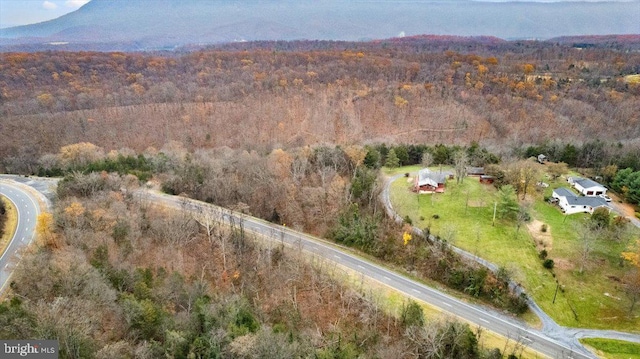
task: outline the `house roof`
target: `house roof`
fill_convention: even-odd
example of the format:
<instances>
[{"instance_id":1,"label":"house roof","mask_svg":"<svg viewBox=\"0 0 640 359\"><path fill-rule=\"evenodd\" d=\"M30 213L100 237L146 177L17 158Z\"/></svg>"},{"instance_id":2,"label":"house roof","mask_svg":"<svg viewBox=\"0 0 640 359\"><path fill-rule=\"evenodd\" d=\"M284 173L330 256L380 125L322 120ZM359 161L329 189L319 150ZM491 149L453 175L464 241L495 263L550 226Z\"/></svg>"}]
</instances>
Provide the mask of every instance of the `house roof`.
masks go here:
<instances>
[{"instance_id":1,"label":"house roof","mask_svg":"<svg viewBox=\"0 0 640 359\"><path fill-rule=\"evenodd\" d=\"M479 167L467 166L466 168L467 174L480 175L485 174L485 172L484 167Z\"/></svg>"},{"instance_id":2,"label":"house roof","mask_svg":"<svg viewBox=\"0 0 640 359\"><path fill-rule=\"evenodd\" d=\"M561 188L554 189L553 192L559 197L577 197L576 194L569 189L565 187L559 187Z\"/></svg>"},{"instance_id":3,"label":"house roof","mask_svg":"<svg viewBox=\"0 0 640 359\"><path fill-rule=\"evenodd\" d=\"M450 174L447 172L433 172L426 168L418 171L418 186L429 185L436 187L440 183L446 183L446 177Z\"/></svg>"},{"instance_id":4,"label":"house roof","mask_svg":"<svg viewBox=\"0 0 640 359\"><path fill-rule=\"evenodd\" d=\"M610 207L604 199L597 197L580 197L574 196L572 197L566 197L567 202L569 205L582 206L589 206L594 208L598 207L602 207L602 206L610 208Z\"/></svg>"},{"instance_id":5,"label":"house roof","mask_svg":"<svg viewBox=\"0 0 640 359\"><path fill-rule=\"evenodd\" d=\"M573 183L578 183L581 187L586 188L598 187L605 188L604 186L599 183L589 179L581 178L575 178Z\"/></svg>"}]
</instances>

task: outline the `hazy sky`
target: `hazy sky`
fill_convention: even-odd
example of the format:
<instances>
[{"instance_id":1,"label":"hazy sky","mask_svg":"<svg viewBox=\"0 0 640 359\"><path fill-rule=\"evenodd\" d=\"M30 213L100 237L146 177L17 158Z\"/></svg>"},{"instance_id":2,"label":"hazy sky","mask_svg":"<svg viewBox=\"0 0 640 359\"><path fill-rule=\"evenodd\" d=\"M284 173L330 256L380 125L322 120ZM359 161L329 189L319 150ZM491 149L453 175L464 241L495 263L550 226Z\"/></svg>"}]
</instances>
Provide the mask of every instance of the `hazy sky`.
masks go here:
<instances>
[{"instance_id":1,"label":"hazy sky","mask_svg":"<svg viewBox=\"0 0 640 359\"><path fill-rule=\"evenodd\" d=\"M53 19L75 10L90 1L88 0L0 0L0 28L35 23ZM552 2L565 1L587 1L592 2L600 0L472 0L475 1L490 1L495 2L518 1ZM608 0L611 1L616 1L639 2L640 7L640 0Z\"/></svg>"},{"instance_id":2,"label":"hazy sky","mask_svg":"<svg viewBox=\"0 0 640 359\"><path fill-rule=\"evenodd\" d=\"M90 0L0 0L0 28L6 27L40 22L56 18L77 9L88 2Z\"/></svg>"}]
</instances>

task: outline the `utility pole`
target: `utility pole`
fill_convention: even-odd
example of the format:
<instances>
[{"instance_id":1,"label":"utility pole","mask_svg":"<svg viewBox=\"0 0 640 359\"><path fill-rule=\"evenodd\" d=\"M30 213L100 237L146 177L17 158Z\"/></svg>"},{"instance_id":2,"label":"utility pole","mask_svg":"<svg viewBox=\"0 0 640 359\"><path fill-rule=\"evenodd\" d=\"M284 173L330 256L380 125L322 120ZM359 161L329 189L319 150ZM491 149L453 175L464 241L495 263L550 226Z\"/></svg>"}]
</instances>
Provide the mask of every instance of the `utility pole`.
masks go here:
<instances>
[{"instance_id":1,"label":"utility pole","mask_svg":"<svg viewBox=\"0 0 640 359\"><path fill-rule=\"evenodd\" d=\"M465 216L467 213L468 207L469 195L469 191L467 191L466 194L465 210Z\"/></svg>"},{"instance_id":2,"label":"utility pole","mask_svg":"<svg viewBox=\"0 0 640 359\"><path fill-rule=\"evenodd\" d=\"M495 226L496 213L497 209L497 200L494 204L493 219L492 226Z\"/></svg>"},{"instance_id":3,"label":"utility pole","mask_svg":"<svg viewBox=\"0 0 640 359\"><path fill-rule=\"evenodd\" d=\"M559 283L556 279L556 285L557 283L556 287L553 300L552 303L553 304L555 304L555 302L559 286Z\"/></svg>"}]
</instances>

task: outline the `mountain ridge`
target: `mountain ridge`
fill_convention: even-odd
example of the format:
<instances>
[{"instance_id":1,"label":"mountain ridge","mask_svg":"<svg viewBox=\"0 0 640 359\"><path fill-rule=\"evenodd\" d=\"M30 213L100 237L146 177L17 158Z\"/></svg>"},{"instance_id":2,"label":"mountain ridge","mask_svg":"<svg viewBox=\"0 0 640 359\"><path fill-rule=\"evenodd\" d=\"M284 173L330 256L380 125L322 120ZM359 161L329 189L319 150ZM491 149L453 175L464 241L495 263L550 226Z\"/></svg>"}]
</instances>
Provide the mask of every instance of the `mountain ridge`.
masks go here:
<instances>
[{"instance_id":1,"label":"mountain ridge","mask_svg":"<svg viewBox=\"0 0 640 359\"><path fill-rule=\"evenodd\" d=\"M174 48L191 44L213 44L242 41L281 40L326 40L357 41L425 34L469 36L491 36L506 39L518 38L543 39L560 36L624 34L640 34L640 2L569 2L547 3L519 2L482 2L463 0L451 2L426 1L422 2L361 1L341 2L330 0L316 2L283 0L270 1L252 0L247 1L201 0L180 1L172 0L93 0L77 10L56 19L36 24L0 29L0 47L59 43L104 45L110 43L136 43L139 49Z\"/></svg>"}]
</instances>

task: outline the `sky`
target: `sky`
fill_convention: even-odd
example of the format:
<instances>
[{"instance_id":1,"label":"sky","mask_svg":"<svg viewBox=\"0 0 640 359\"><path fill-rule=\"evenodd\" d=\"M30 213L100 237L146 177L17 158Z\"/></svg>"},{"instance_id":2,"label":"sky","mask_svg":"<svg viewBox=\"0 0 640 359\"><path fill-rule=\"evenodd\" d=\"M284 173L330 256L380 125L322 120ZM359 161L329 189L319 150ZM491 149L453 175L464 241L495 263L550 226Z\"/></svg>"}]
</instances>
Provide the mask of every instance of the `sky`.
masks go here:
<instances>
[{"instance_id":1,"label":"sky","mask_svg":"<svg viewBox=\"0 0 640 359\"><path fill-rule=\"evenodd\" d=\"M90 1L88 0L0 0L0 28L36 23L56 18L73 11Z\"/></svg>"},{"instance_id":2,"label":"sky","mask_svg":"<svg viewBox=\"0 0 640 359\"><path fill-rule=\"evenodd\" d=\"M88 0L0 0L0 28L36 23L56 18L75 10L90 1ZM492 1L497 2L516 1L554 2L561 0L476 0L474 1ZM587 1L591 2L600 0L562 0L563 1ZM608 0L611 1L625 1L634 2L639 0Z\"/></svg>"}]
</instances>

